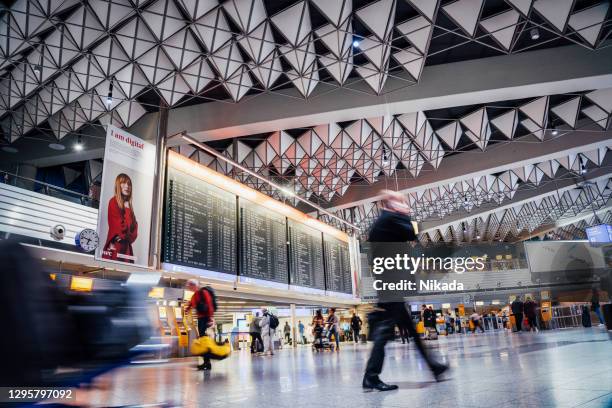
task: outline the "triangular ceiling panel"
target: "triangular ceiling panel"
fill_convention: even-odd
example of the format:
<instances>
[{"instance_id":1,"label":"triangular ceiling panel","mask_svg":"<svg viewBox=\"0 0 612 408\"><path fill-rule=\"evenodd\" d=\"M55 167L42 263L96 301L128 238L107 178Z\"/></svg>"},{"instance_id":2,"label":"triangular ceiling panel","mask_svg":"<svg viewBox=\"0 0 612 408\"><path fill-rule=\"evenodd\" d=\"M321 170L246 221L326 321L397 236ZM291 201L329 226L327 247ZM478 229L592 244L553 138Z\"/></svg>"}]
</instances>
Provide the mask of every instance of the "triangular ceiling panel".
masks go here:
<instances>
[{"instance_id":1,"label":"triangular ceiling panel","mask_svg":"<svg viewBox=\"0 0 612 408\"><path fill-rule=\"evenodd\" d=\"M372 90L378 94L381 93L387 78L387 72L382 73L377 70L375 66L371 62L361 66L356 67L357 72L364 80L368 84Z\"/></svg>"},{"instance_id":2,"label":"triangular ceiling panel","mask_svg":"<svg viewBox=\"0 0 612 408\"><path fill-rule=\"evenodd\" d=\"M209 52L214 53L227 44L232 38L232 34L228 23L224 13L222 12L221 8L217 8L196 21L193 26L199 38L204 44Z\"/></svg>"},{"instance_id":3,"label":"triangular ceiling panel","mask_svg":"<svg viewBox=\"0 0 612 408\"><path fill-rule=\"evenodd\" d=\"M379 0L363 7L355 12L356 16L360 19L377 38L380 41L386 41L391 34L395 13L395 0Z\"/></svg>"},{"instance_id":4,"label":"triangular ceiling panel","mask_svg":"<svg viewBox=\"0 0 612 408\"><path fill-rule=\"evenodd\" d=\"M481 21L481 25L507 52L511 48L516 30L517 31L520 14L516 11L512 9L488 18Z\"/></svg>"},{"instance_id":5,"label":"triangular ceiling panel","mask_svg":"<svg viewBox=\"0 0 612 408\"><path fill-rule=\"evenodd\" d=\"M533 0L505 0L511 5L522 14L525 16L528 16L533 2Z\"/></svg>"},{"instance_id":6,"label":"triangular ceiling panel","mask_svg":"<svg viewBox=\"0 0 612 408\"><path fill-rule=\"evenodd\" d=\"M596 90L586 94L586 97L597 105L609 114L612 114L612 88L607 88L603 89Z\"/></svg>"},{"instance_id":7,"label":"triangular ceiling panel","mask_svg":"<svg viewBox=\"0 0 612 408\"><path fill-rule=\"evenodd\" d=\"M157 39L162 41L165 40L177 32L185 26L185 21L175 3L174 0L157 0L142 11L141 15L144 20Z\"/></svg>"},{"instance_id":8,"label":"triangular ceiling panel","mask_svg":"<svg viewBox=\"0 0 612 408\"><path fill-rule=\"evenodd\" d=\"M436 129L436 133L444 142L448 146L453 150L456 149L460 139L463 132L460 125L458 121L454 121L450 123L437 130Z\"/></svg>"},{"instance_id":9,"label":"triangular ceiling panel","mask_svg":"<svg viewBox=\"0 0 612 408\"><path fill-rule=\"evenodd\" d=\"M582 109L582 113L583 113L600 127L605 130L607 128L608 118L608 113L595 104L590 106Z\"/></svg>"},{"instance_id":10,"label":"triangular ceiling panel","mask_svg":"<svg viewBox=\"0 0 612 408\"><path fill-rule=\"evenodd\" d=\"M544 97L538 98L520 107L520 110L525 114L535 123L541 128L545 128L547 123L547 117L549 101L549 97L548 96Z\"/></svg>"},{"instance_id":11,"label":"triangular ceiling panel","mask_svg":"<svg viewBox=\"0 0 612 408\"><path fill-rule=\"evenodd\" d=\"M309 34L311 31L310 15L308 5L306 1L301 1L280 12L271 17L271 21L293 47L300 45Z\"/></svg>"},{"instance_id":12,"label":"triangular ceiling panel","mask_svg":"<svg viewBox=\"0 0 612 408\"><path fill-rule=\"evenodd\" d=\"M532 134L537 138L542 141L544 140L544 130L537 124L532 120L528 118L522 121L521 120L521 124Z\"/></svg>"},{"instance_id":13,"label":"triangular ceiling panel","mask_svg":"<svg viewBox=\"0 0 612 408\"><path fill-rule=\"evenodd\" d=\"M588 42L591 46L595 47L610 5L609 2L604 2L600 4L575 13L571 16L568 23L570 27L576 31L578 35Z\"/></svg>"},{"instance_id":14,"label":"triangular ceiling panel","mask_svg":"<svg viewBox=\"0 0 612 408\"><path fill-rule=\"evenodd\" d=\"M551 107L551 111L561 119L572 128L575 128L578 117L580 106L581 98L582 97L578 96L552 108Z\"/></svg>"},{"instance_id":15,"label":"triangular ceiling panel","mask_svg":"<svg viewBox=\"0 0 612 408\"><path fill-rule=\"evenodd\" d=\"M396 29L416 48L423 54L427 52L428 47L432 32L433 32L433 24L422 16L417 16L397 26Z\"/></svg>"},{"instance_id":16,"label":"triangular ceiling panel","mask_svg":"<svg viewBox=\"0 0 612 408\"><path fill-rule=\"evenodd\" d=\"M410 48L394 53L393 56L398 63L410 74L416 82L420 77L421 73L425 60L425 59L415 48L411 47Z\"/></svg>"},{"instance_id":17,"label":"triangular ceiling panel","mask_svg":"<svg viewBox=\"0 0 612 408\"><path fill-rule=\"evenodd\" d=\"M333 25L337 27L346 21L350 14L352 10L352 0L338 0L334 1L324 0L311 0L311 1Z\"/></svg>"},{"instance_id":18,"label":"triangular ceiling panel","mask_svg":"<svg viewBox=\"0 0 612 408\"><path fill-rule=\"evenodd\" d=\"M470 36L474 36L477 28L478 21L484 0L459 0L441 7L449 17L463 30Z\"/></svg>"},{"instance_id":19,"label":"triangular ceiling panel","mask_svg":"<svg viewBox=\"0 0 612 408\"><path fill-rule=\"evenodd\" d=\"M87 2L96 15L106 30L114 28L117 24L135 12L135 10L129 0L96 0L98 1Z\"/></svg>"},{"instance_id":20,"label":"triangular ceiling panel","mask_svg":"<svg viewBox=\"0 0 612 408\"><path fill-rule=\"evenodd\" d=\"M264 0L231 0L224 3L223 7L227 12L235 24L240 28L243 33L249 33L262 23L264 22L267 16L263 1Z\"/></svg>"},{"instance_id":21,"label":"triangular ceiling panel","mask_svg":"<svg viewBox=\"0 0 612 408\"><path fill-rule=\"evenodd\" d=\"M515 108L491 120L491 123L498 129L499 129L504 136L509 139L513 139L518 123L518 112Z\"/></svg>"},{"instance_id":22,"label":"triangular ceiling panel","mask_svg":"<svg viewBox=\"0 0 612 408\"><path fill-rule=\"evenodd\" d=\"M574 3L574 0L535 0L533 8L553 26L559 31L563 32L564 30Z\"/></svg>"},{"instance_id":23,"label":"triangular ceiling panel","mask_svg":"<svg viewBox=\"0 0 612 408\"><path fill-rule=\"evenodd\" d=\"M433 19L436 12L439 0L408 0L408 3L412 5L414 8L431 21L435 20Z\"/></svg>"},{"instance_id":24,"label":"triangular ceiling panel","mask_svg":"<svg viewBox=\"0 0 612 408\"><path fill-rule=\"evenodd\" d=\"M203 16L214 8L218 6L219 3L218 0L179 0L179 1L183 8L187 13L192 20L196 20Z\"/></svg>"}]
</instances>

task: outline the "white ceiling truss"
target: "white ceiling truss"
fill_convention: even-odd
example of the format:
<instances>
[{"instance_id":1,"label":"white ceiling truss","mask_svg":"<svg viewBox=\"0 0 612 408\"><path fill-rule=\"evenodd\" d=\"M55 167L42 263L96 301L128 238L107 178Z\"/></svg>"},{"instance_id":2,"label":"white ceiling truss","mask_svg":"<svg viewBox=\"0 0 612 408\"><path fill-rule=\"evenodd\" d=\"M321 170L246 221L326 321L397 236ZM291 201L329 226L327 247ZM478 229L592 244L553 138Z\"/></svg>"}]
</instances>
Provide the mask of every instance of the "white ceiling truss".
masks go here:
<instances>
[{"instance_id":1,"label":"white ceiling truss","mask_svg":"<svg viewBox=\"0 0 612 408\"><path fill-rule=\"evenodd\" d=\"M585 131L603 132L608 127L612 105L612 89L603 89L578 94L538 97L528 100L461 108L461 114L443 118L431 112L420 112L361 119L349 122L325 124L305 129L280 130L270 134L249 136L228 140L222 147L216 146L226 156L264 177L272 178L297 194L324 205L341 196L354 184L371 184L385 177L391 183L398 177L417 178L424 169L435 171L447 156L476 149L486 152L490 146L502 143L539 143L574 132ZM429 205L422 218L453 209L438 199L448 193L467 195L471 206L479 206L484 202L512 199L519 184L530 183L537 186L567 171L579 171L583 162L594 168L602 164L606 153L606 145L601 148L561 157L480 179L472 179L420 194L414 197L418 202L425 193L428 201L443 205L439 212ZM191 146L181 146L174 149L218 171L240 178L245 176L234 170L223 161L196 150ZM256 178L246 177L244 181L256 188L264 188ZM601 116L590 116L586 112L594 107L601 111ZM534 129L524 123L534 124ZM279 192L269 191L274 196Z\"/></svg>"},{"instance_id":2,"label":"white ceiling truss","mask_svg":"<svg viewBox=\"0 0 612 408\"><path fill-rule=\"evenodd\" d=\"M443 0L379 0L354 2L350 0L297 0L282 2L270 0L228 0L221 3L215 0L16 0L9 9L0 10L0 114L5 138L10 142L33 130L43 128L59 139L89 123L131 126L149 110L156 110L161 102L173 107L183 104L220 100L237 103L248 95L275 92L306 99L341 87L379 94L392 90L384 87L390 76L402 79L406 87L419 82L425 64L453 61L453 55L468 47L473 47L458 59L514 53L534 48L575 43L594 50L603 46L610 34L609 1L583 5L580 1L526 0ZM468 128L466 135L482 148L486 147L490 130L486 110L461 119L461 124ZM436 162L437 137L432 138L426 128L418 138L424 143L432 143L427 160ZM543 124L535 118L530 117L520 123L537 134ZM610 110L598 105L583 113L594 118ZM514 123L509 116L496 121L511 135ZM453 144L456 127L451 124L444 139ZM537 28L541 34L538 40L531 39L530 30ZM524 112L528 116L538 114L537 105ZM110 106L106 101L111 85L113 101ZM564 115L569 106L559 110Z\"/></svg>"},{"instance_id":3,"label":"white ceiling truss","mask_svg":"<svg viewBox=\"0 0 612 408\"><path fill-rule=\"evenodd\" d=\"M612 224L612 210L607 210L602 214L598 214L596 219L594 215L592 215L570 224L559 227L547 232L545 236L541 236L541 238L560 240L573 240L577 239L582 240L587 240L586 232L586 228L603 223L606 224Z\"/></svg>"},{"instance_id":4,"label":"white ceiling truss","mask_svg":"<svg viewBox=\"0 0 612 408\"><path fill-rule=\"evenodd\" d=\"M418 237L421 244L436 243L461 244L478 242L511 241L540 235L539 230L543 228L555 230L563 229L559 225L564 225L565 229L575 231L572 227L565 225L564 220L578 218L582 219L573 224L583 227L587 222L594 226L593 212L599 212L599 218L603 222L610 217L610 209L612 205L612 176L599 177L597 182L585 188L568 187L554 193L541 195L515 203L509 202L502 206L469 216L422 231ZM413 205L412 212L416 214L445 210L438 215L442 217L454 211L464 211L474 205L474 195L495 201L497 196L493 193L479 194L474 192L467 194L443 193L434 201L430 201L429 192L419 193L407 196ZM342 214L360 225L362 237L367 237L367 232L380 212L380 204L374 202L361 206L340 210ZM582 221L588 218L592 221ZM602 216L601 211L607 214Z\"/></svg>"}]
</instances>

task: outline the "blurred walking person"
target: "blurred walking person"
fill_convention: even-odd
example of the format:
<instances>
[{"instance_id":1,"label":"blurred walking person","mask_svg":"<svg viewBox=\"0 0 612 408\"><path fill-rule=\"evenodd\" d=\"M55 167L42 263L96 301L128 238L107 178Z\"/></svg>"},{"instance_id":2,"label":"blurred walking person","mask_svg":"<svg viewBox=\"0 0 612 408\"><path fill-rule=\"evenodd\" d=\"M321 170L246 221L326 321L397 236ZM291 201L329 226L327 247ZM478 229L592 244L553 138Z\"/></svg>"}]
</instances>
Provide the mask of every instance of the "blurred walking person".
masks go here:
<instances>
[{"instance_id":1,"label":"blurred walking person","mask_svg":"<svg viewBox=\"0 0 612 408\"><path fill-rule=\"evenodd\" d=\"M263 352L263 340L261 336L260 317L260 313L258 311L255 316L252 320L249 326L249 333L251 337L251 343L250 350L252 354L259 353Z\"/></svg>"},{"instance_id":2,"label":"blurred walking person","mask_svg":"<svg viewBox=\"0 0 612 408\"><path fill-rule=\"evenodd\" d=\"M272 320L275 319L269 312L266 307L262 309L263 316L260 322L261 332L263 340L264 348L264 354L274 355L274 340L275 328Z\"/></svg>"},{"instance_id":3,"label":"blurred walking person","mask_svg":"<svg viewBox=\"0 0 612 408\"><path fill-rule=\"evenodd\" d=\"M331 338L333 334L335 340L336 346L336 351L339 351L339 317L335 314L336 308L330 308L327 320L328 330L328 338L331 343Z\"/></svg>"},{"instance_id":4,"label":"blurred walking person","mask_svg":"<svg viewBox=\"0 0 612 408\"><path fill-rule=\"evenodd\" d=\"M370 328L374 344L366 368L362 384L363 389L384 391L395 390L398 386L384 383L379 376L382 371L384 360L386 343L393 338L395 325L406 328L414 340L416 346L437 381L449 367L434 360L427 351L414 325L411 315L403 301L386 302L379 297L378 310L369 314ZM369 243L396 243L416 240L416 235L410 219L408 206L405 197L396 192L384 191L382 202L383 208L379 217L374 223L370 231L368 239Z\"/></svg>"},{"instance_id":5,"label":"blurred walking person","mask_svg":"<svg viewBox=\"0 0 612 408\"><path fill-rule=\"evenodd\" d=\"M286 343L289 344L291 344L291 330L290 326L288 322L285 322L285 327L284 325L283 331Z\"/></svg>"},{"instance_id":6,"label":"blurred walking person","mask_svg":"<svg viewBox=\"0 0 612 408\"><path fill-rule=\"evenodd\" d=\"M302 344L306 344L306 338L304 334L305 328L304 324L300 320L298 323L298 330L300 339L302 343Z\"/></svg>"}]
</instances>

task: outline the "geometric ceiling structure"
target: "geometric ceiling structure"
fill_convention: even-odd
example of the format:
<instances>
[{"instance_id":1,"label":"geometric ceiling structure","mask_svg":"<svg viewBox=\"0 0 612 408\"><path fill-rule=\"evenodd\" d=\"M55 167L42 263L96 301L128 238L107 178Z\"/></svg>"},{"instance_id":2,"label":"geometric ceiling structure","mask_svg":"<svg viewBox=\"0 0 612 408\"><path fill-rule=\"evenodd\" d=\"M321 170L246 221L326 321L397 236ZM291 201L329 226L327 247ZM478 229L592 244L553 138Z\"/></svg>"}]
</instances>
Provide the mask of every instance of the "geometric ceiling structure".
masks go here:
<instances>
[{"instance_id":1,"label":"geometric ceiling structure","mask_svg":"<svg viewBox=\"0 0 612 408\"><path fill-rule=\"evenodd\" d=\"M218 141L211 146L223 152L225 156L266 177L272 177L279 183L305 197L326 206L336 198L342 197L351 185L370 185L385 177L419 177L424 169L434 171L450 156L475 150L485 152L505 144L543 144L571 131L605 132L600 126L604 118L607 124L611 115L606 113L598 123L583 112L594 107L605 110L606 89L578 93L555 95L448 109L364 118L348 122L323 124L309 128L283 129L268 133ZM554 178L558 170L580 171L580 156L570 157L562 156L543 163L535 163L491 180L469 180L471 188L501 197L512 198L517 182L529 182L539 185L542 180ZM243 177L237 169L228 169L222 160L200 155L206 165L233 176ZM584 158L593 166L601 166L607 150L603 149L585 153ZM467 193L468 186L445 186L448 192ZM182 146L175 149L188 156L197 154L192 146ZM442 190L431 192L432 201L441 204ZM245 182L259 188L258 180L247 177ZM605 106L600 107L593 100Z\"/></svg>"},{"instance_id":2,"label":"geometric ceiling structure","mask_svg":"<svg viewBox=\"0 0 612 408\"><path fill-rule=\"evenodd\" d=\"M474 153L496 158L500 149L535 151L537 146L545 147L558 140L574 140L575 147L556 153L542 154L505 165L505 169L464 176L457 174L449 181L411 189L405 193L415 220L432 228L419 235L422 242L448 242L463 243L478 240L513 240L588 212L611 207L612 141L610 134L611 102L609 89L599 89L427 111L373 117L296 129L279 129L273 132L209 142L209 146L246 168L327 209L339 217L359 226L362 234L366 234L371 224L379 214L380 204L374 199L352 205L341 200L348 192L362 189L397 188L398 183L410 179L416 180L434 174L450 160L464 157L467 162ZM189 145L172 147L180 153L278 199L299 204L295 199L226 163ZM575 182L593 175L600 177L590 190L576 189ZM598 143L579 144L576 140L586 133L597 136ZM342 229L337 220L322 214L321 219ZM434 226L449 219L456 220L440 228ZM588 115L593 109L603 112L603 116ZM554 197L547 191L552 185L557 188Z\"/></svg>"},{"instance_id":3,"label":"geometric ceiling structure","mask_svg":"<svg viewBox=\"0 0 612 408\"><path fill-rule=\"evenodd\" d=\"M577 44L595 50L604 47L612 29L608 1L536 0L336 0L229 0L221 2L214 0L111 0L86 1L16 0L0 13L0 118L3 140L8 144L31 132L43 133L59 140L86 125L111 123L129 128L147 112L158 110L160 105L175 107L212 101L239 102L250 97L273 92L296 98L308 98L340 88L381 95L398 89L389 85L389 78L397 79L403 88L419 83L424 66L470 59L517 53L532 49ZM458 127L466 125L466 136L481 149L485 149L492 129L486 112L470 112L448 128L442 143L455 145ZM441 142L428 125L410 138L414 145L430 152L423 159L436 163L440 158L437 152ZM543 121L528 116L519 122L540 137ZM509 139L516 123L509 116L499 119ZM611 112L600 105L583 113L592 118ZM404 143L393 133L389 137L397 143ZM531 111L536 112L541 103L537 102ZM410 155L409 144L402 153ZM412 163L415 172L420 164Z\"/></svg>"}]
</instances>

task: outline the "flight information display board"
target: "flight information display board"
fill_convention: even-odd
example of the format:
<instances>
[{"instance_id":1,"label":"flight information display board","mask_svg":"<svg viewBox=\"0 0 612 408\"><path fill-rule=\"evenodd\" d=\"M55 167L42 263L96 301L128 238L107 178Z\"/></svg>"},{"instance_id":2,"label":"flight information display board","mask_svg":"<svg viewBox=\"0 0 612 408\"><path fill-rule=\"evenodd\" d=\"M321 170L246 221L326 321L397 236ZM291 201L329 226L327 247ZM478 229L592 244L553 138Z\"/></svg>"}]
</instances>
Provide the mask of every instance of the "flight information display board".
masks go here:
<instances>
[{"instance_id":1,"label":"flight information display board","mask_svg":"<svg viewBox=\"0 0 612 408\"><path fill-rule=\"evenodd\" d=\"M286 218L283 216L257 204L241 198L239 199L240 207L240 256L241 260L240 275L252 278L288 284L289 278L287 252L287 233Z\"/></svg>"},{"instance_id":2,"label":"flight information display board","mask_svg":"<svg viewBox=\"0 0 612 408\"><path fill-rule=\"evenodd\" d=\"M289 220L289 237L290 245L289 256L291 264L290 284L295 285L324 290L325 288L325 280L323 256L322 233L319 231L302 224Z\"/></svg>"},{"instance_id":3,"label":"flight information display board","mask_svg":"<svg viewBox=\"0 0 612 408\"><path fill-rule=\"evenodd\" d=\"M179 170L169 167L167 177L164 229L164 262L190 267L236 275L237 271L236 253L237 235L236 196Z\"/></svg>"},{"instance_id":4,"label":"flight information display board","mask_svg":"<svg viewBox=\"0 0 612 408\"><path fill-rule=\"evenodd\" d=\"M349 247L348 243L324 234L324 246L326 289L329 291L344 293L352 293L352 282L350 262Z\"/></svg>"}]
</instances>

